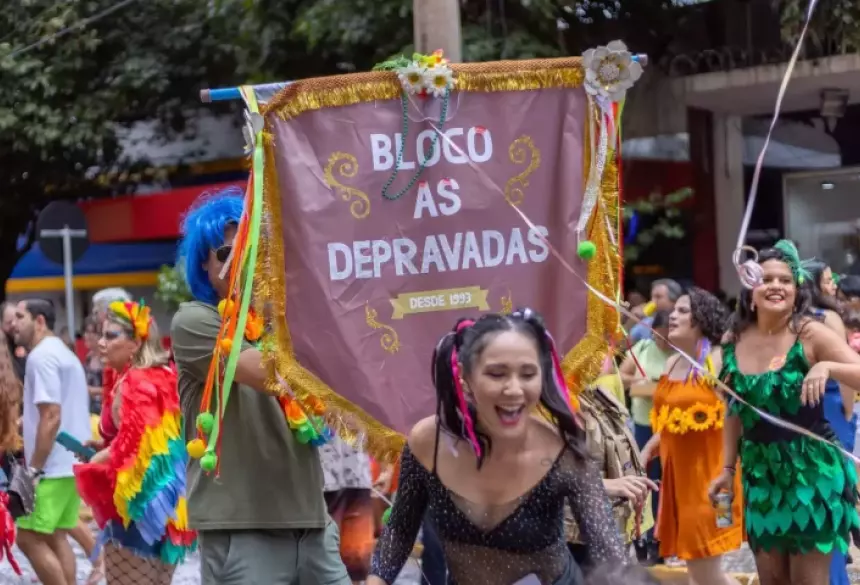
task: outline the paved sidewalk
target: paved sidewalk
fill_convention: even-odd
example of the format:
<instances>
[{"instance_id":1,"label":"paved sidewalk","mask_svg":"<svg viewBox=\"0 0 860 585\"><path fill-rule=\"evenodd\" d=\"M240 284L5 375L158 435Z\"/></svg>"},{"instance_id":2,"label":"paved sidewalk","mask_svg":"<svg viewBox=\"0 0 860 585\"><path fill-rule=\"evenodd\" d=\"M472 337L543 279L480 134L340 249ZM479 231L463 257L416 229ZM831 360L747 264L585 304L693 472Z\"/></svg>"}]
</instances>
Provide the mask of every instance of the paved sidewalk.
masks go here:
<instances>
[{"instance_id":1,"label":"paved sidewalk","mask_svg":"<svg viewBox=\"0 0 860 585\"><path fill-rule=\"evenodd\" d=\"M38 582L34 572L21 551L16 546L13 550L14 557L18 562L23 572L23 577L17 577L5 557L0 563L0 585L31 585ZM186 563L177 568L171 585L199 585L200 581L199 559L195 553ZM77 561L77 578L78 584L84 584L89 576L91 565L78 545L73 541L73 548L76 554Z\"/></svg>"},{"instance_id":2,"label":"paved sidewalk","mask_svg":"<svg viewBox=\"0 0 860 585\"><path fill-rule=\"evenodd\" d=\"M743 585L753 585L758 583L753 555L745 543L742 548L732 553L727 554L724 560L724 569L738 578ZM860 584L860 550L852 546L851 553L854 563L847 568L851 584ZM673 576L685 574L684 568L673 569L662 567L654 572L659 576L666 576L668 581L674 581Z\"/></svg>"}]
</instances>

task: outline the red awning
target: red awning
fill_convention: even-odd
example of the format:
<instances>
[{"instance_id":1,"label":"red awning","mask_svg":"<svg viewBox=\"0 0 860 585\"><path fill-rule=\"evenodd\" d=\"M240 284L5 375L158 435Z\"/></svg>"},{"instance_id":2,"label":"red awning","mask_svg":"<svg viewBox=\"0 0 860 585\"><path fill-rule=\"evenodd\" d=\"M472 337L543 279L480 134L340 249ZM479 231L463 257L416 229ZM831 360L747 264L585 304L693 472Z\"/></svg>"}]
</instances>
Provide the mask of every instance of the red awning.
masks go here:
<instances>
[{"instance_id":1,"label":"red awning","mask_svg":"<svg viewBox=\"0 0 860 585\"><path fill-rule=\"evenodd\" d=\"M247 184L243 181L186 187L153 194L125 196L109 199L86 201L79 204L87 219L90 241L94 243L120 242L173 239L178 238L181 219L197 198L204 193L218 191L227 187L236 186L243 190Z\"/></svg>"}]
</instances>

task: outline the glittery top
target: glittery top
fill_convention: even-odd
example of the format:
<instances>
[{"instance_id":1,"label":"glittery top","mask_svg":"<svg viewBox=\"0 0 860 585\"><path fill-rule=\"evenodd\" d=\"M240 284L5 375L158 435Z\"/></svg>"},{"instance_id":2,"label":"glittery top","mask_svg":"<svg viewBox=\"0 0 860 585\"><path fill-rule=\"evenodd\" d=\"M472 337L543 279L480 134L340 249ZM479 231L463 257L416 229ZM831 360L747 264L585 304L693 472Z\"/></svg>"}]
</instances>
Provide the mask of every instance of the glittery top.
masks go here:
<instances>
[{"instance_id":1,"label":"glittery top","mask_svg":"<svg viewBox=\"0 0 860 585\"><path fill-rule=\"evenodd\" d=\"M403 451L398 492L389 522L382 534L373 557L371 573L389 584L394 582L409 556L426 511L429 516L443 545L447 567L453 583L463 585L496 585L513 583L533 573L545 584L552 583L563 574L569 560L563 532L563 508L566 499L581 530L582 540L588 547L588 565L597 566L609 562L621 564L627 561L617 524L613 518L598 466L592 462L582 465L568 449L564 449L538 484L522 496L507 504L496 506L479 505L466 500L445 487L436 475L419 463L407 446Z\"/></svg>"}]
</instances>

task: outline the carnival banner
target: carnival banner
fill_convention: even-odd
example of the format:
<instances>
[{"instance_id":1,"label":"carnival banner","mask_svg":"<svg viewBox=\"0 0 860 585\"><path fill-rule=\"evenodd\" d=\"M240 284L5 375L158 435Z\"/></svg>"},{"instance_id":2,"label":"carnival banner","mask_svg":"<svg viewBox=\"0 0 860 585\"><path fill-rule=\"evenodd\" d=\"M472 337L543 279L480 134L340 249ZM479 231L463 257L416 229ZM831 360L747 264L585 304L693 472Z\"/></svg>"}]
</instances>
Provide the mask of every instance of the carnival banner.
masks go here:
<instances>
[{"instance_id":1,"label":"carnival banner","mask_svg":"<svg viewBox=\"0 0 860 585\"><path fill-rule=\"evenodd\" d=\"M595 288L613 297L618 287L616 136L617 111L608 100L599 105L584 88L588 72L581 59L448 65L438 55L400 64L395 70L307 80L290 85L261 110L265 118L264 238L254 291L274 315L275 342L268 351L279 377L299 399L321 399L330 421L354 421L378 451L396 451L412 424L435 412L436 399L429 371L434 346L459 318L529 306L542 313L565 358L566 369L575 376L579 367L595 375L618 317L600 301L590 300L585 286L552 258L551 249L559 250ZM525 224L514 206L531 220Z\"/></svg>"}]
</instances>

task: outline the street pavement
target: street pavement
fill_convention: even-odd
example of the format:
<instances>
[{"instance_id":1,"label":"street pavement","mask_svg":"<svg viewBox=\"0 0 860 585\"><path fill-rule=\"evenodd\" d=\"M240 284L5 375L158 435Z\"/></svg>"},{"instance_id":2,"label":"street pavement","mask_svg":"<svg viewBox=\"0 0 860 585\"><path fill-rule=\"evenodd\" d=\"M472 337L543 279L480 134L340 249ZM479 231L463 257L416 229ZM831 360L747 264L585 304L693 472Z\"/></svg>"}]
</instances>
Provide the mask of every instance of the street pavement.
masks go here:
<instances>
[{"instance_id":1,"label":"street pavement","mask_svg":"<svg viewBox=\"0 0 860 585\"><path fill-rule=\"evenodd\" d=\"M16 575L5 558L0 563L0 585L31 585L38 582L32 569L23 554L15 546L13 553L23 572L22 578ZM172 585L200 585L200 572L199 557L195 554L177 568L172 581ZM410 558L395 585L418 585L420 581L420 570L416 561ZM90 563L77 543L71 542L77 558L77 580L79 585L86 583L91 567Z\"/></svg>"},{"instance_id":2,"label":"street pavement","mask_svg":"<svg viewBox=\"0 0 860 585\"><path fill-rule=\"evenodd\" d=\"M752 585L758 582L752 578L756 572L752 555L746 545L738 551L726 555L724 565L726 570L740 577L742 585ZM24 573L23 577L17 577L6 559L0 563L0 585L30 585L38 582L26 559L16 547L13 552ZM186 563L178 567L171 585L200 585L199 558L194 554ZM416 560L410 557L395 585L418 585L420 581L420 569ZM78 584L84 584L90 572L90 564L77 544L72 543L78 560ZM852 584L860 584L860 550L853 548L852 554L855 564L849 567L849 576ZM657 571L659 577L666 577L665 582L670 583L676 581L673 576L679 577L683 576L683 568L662 568Z\"/></svg>"}]
</instances>

